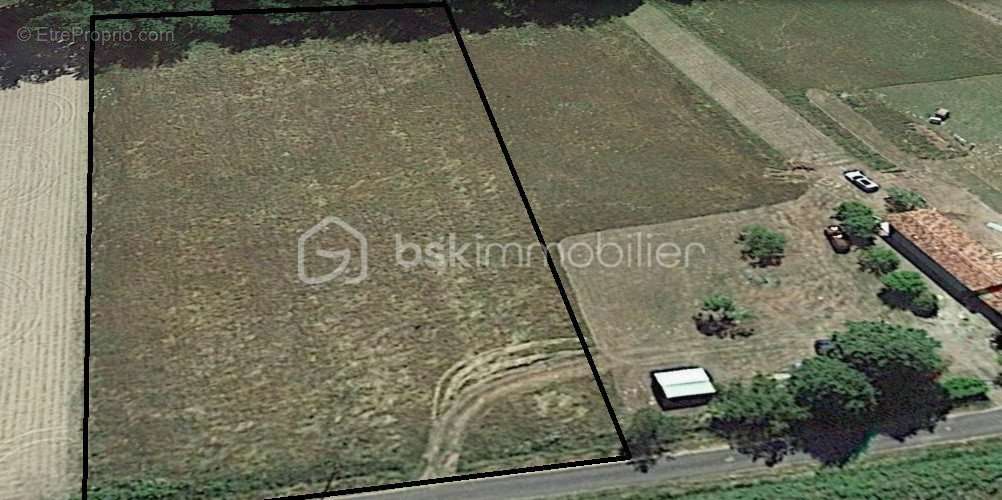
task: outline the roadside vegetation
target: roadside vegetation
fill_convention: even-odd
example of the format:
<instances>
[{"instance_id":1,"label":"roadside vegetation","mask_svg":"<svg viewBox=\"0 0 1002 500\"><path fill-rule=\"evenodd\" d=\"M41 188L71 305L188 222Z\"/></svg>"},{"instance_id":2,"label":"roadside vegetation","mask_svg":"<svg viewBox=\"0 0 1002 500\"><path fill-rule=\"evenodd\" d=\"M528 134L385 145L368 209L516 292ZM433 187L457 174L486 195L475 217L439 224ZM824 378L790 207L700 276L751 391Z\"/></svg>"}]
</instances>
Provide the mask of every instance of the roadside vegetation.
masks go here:
<instances>
[{"instance_id":1,"label":"roadside vegetation","mask_svg":"<svg viewBox=\"0 0 1002 500\"><path fill-rule=\"evenodd\" d=\"M787 381L770 379L760 375L749 382L731 384L710 406L711 426L737 450L772 464L779 462L785 455L799 451L809 453L825 464L844 464L861 452L873 435L883 432L901 439L919 430L932 428L949 410L951 399L949 391L935 381L947 366L938 353L939 343L922 330L883 322L860 321L847 323L845 329L831 334L832 349L823 354L805 360L796 367ZM949 383L954 392L965 397L973 388L954 381Z\"/></svg>"},{"instance_id":2,"label":"roadside vegetation","mask_svg":"<svg viewBox=\"0 0 1002 500\"><path fill-rule=\"evenodd\" d=\"M640 471L646 471L658 461L661 456L670 451L674 442L678 440L682 424L677 418L655 408L643 408L633 413L624 431L632 458L632 462Z\"/></svg>"},{"instance_id":3,"label":"roadside vegetation","mask_svg":"<svg viewBox=\"0 0 1002 500\"><path fill-rule=\"evenodd\" d=\"M771 477L756 476L734 479L699 480L665 485L606 491L567 497L566 500L672 500L747 500L751 499L792 500L836 498L850 500L893 499L936 500L960 496L967 500L995 500L1002 489L1002 440L992 439L985 441L940 447L904 453L871 457L838 469L791 468L785 472L775 471Z\"/></svg>"}]
</instances>

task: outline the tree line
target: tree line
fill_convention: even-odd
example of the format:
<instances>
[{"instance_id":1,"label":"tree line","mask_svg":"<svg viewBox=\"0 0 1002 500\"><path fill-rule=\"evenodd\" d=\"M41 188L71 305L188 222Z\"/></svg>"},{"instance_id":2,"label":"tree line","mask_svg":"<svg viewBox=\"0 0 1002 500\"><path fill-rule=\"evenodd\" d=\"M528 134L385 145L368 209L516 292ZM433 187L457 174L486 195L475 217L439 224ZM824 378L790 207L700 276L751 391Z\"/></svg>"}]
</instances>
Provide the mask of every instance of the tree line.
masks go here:
<instances>
[{"instance_id":1,"label":"tree line","mask_svg":"<svg viewBox=\"0 0 1002 500\"><path fill-rule=\"evenodd\" d=\"M451 25L441 9L395 9L391 10L324 13L286 13L269 15L207 16L105 20L97 25L98 32L172 32L170 39L147 44L116 40L103 41L94 56L97 70L114 64L129 67L149 67L172 63L183 58L193 44L207 41L235 51L271 45L295 44L307 39L342 39L359 36L391 43L415 41L452 33ZM66 74L85 79L89 73L89 43L79 37L60 41L35 37L20 39L17 32L21 28L84 32L88 30L90 15L101 14L258 9L400 3L383 0L314 0L307 2L276 0L24 0L0 10L0 58L6 62L0 67L0 88L15 87L20 81L43 82ZM490 2L475 0L451 0L451 5L461 29L480 34L498 28L530 24L538 26L586 26L629 13L641 4L640 0L502 0Z\"/></svg>"}]
</instances>

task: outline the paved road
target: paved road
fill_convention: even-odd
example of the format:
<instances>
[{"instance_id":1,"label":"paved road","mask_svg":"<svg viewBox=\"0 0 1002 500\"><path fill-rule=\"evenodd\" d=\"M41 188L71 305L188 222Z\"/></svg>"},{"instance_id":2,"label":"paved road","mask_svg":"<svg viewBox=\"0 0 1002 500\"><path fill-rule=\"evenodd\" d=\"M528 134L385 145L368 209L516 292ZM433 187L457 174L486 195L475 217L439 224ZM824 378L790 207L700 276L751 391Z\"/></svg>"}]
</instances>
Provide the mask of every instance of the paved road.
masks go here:
<instances>
[{"instance_id":1,"label":"paved road","mask_svg":"<svg viewBox=\"0 0 1002 500\"><path fill-rule=\"evenodd\" d=\"M524 499L564 495L627 486L654 485L684 478L705 478L711 475L722 475L764 468L760 463L753 463L749 459L730 450L716 450L683 455L660 463L646 474L638 472L628 464L608 464L521 475L450 483L348 497L370 500L463 500ZM952 416L938 425L934 433L923 432L903 442L880 436L871 444L870 453L899 450L1002 434L1002 409ZM799 454L786 458L777 468L813 462L808 455Z\"/></svg>"}]
</instances>

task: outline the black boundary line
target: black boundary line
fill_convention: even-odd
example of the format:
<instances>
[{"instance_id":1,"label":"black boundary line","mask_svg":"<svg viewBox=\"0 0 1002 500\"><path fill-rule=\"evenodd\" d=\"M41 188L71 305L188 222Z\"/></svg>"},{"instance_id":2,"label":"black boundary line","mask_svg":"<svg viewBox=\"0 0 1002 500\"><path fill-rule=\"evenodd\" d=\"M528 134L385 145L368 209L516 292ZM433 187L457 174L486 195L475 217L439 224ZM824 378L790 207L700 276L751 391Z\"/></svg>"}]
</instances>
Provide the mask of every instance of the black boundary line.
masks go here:
<instances>
[{"instance_id":1,"label":"black boundary line","mask_svg":"<svg viewBox=\"0 0 1002 500\"><path fill-rule=\"evenodd\" d=\"M594 360L568 297L549 249L546 243L541 229L535 217L498 124L464 41L450 5L446 2L444 7L454 34L480 98L515 185L518 191L533 229L545 255L547 263L560 294L564 305L576 333L615 429L622 448L626 453L622 458L629 460L631 456L625 435L620 425Z\"/></svg>"},{"instance_id":2,"label":"black boundary line","mask_svg":"<svg viewBox=\"0 0 1002 500\"><path fill-rule=\"evenodd\" d=\"M95 74L96 37L91 36L89 44L88 91L88 117L87 168L85 256L85 280L84 313L85 317L84 328L84 388L82 438L83 448L81 489L81 498L87 499L88 462L89 452L88 444L89 416L90 371L89 367L90 349L91 286L91 276L93 213L92 203L94 162L93 149ZM90 33L95 33L96 21L92 16L89 21L89 27Z\"/></svg>"},{"instance_id":3,"label":"black boundary line","mask_svg":"<svg viewBox=\"0 0 1002 500\"><path fill-rule=\"evenodd\" d=\"M91 15L89 19L90 31L95 33L97 20L184 17L219 15L273 14L315 12L360 11L442 8L445 12L470 74L538 241L542 247L547 263L615 429L624 454L610 457L477 473L463 474L438 478L400 482L291 496L277 497L272 500L303 500L350 495L524 474L628 461L632 458L625 436L572 307L540 228L532 210L497 122L460 32L451 7L447 1L362 5L194 11L108 14ZM88 442L89 419L90 309L92 289L91 261L92 252L93 212L92 202L94 166L93 146L96 37L90 37L89 59L87 208L85 290L85 335L83 433L83 465L81 485L81 497L86 500L88 492L89 453Z\"/></svg>"},{"instance_id":4,"label":"black boundary line","mask_svg":"<svg viewBox=\"0 0 1002 500\"><path fill-rule=\"evenodd\" d=\"M148 12L92 15L91 18L95 20L102 20L150 18L187 17L224 15L282 14L288 13L356 11L417 9L442 8L446 6L445 0L426 2L411 2L361 5L286 7L282 8L263 8L208 10L178 11Z\"/></svg>"}]
</instances>

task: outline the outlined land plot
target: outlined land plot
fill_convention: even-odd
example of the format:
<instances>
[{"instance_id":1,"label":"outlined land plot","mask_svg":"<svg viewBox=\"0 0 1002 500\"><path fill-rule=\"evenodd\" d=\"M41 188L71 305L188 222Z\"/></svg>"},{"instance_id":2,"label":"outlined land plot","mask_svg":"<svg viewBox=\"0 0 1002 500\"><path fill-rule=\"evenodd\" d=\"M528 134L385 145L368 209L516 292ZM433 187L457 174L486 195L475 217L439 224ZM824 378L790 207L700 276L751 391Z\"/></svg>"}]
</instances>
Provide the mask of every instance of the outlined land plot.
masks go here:
<instances>
[{"instance_id":1,"label":"outlined land plot","mask_svg":"<svg viewBox=\"0 0 1002 500\"><path fill-rule=\"evenodd\" d=\"M567 237L602 230L658 223L776 203L802 195L806 187L781 176L786 158L753 134L636 34L624 20L615 18L582 27L570 20L556 27L520 26L469 35L465 37L542 230L548 240L559 241ZM456 19L464 29L469 21L459 12ZM606 2L597 2L589 9L600 10Z\"/></svg>"},{"instance_id":2,"label":"outlined land plot","mask_svg":"<svg viewBox=\"0 0 1002 500\"><path fill-rule=\"evenodd\" d=\"M141 51L127 50L129 69L100 67L93 78L91 277L89 281L89 395L87 487L91 491L124 491L150 480L180 497L281 495L392 487L402 481L456 479L459 440L436 435L437 423L509 379L527 390L496 393L498 398L531 397L534 374L575 361L587 374L590 364L508 168L453 33L439 34L449 22L445 9L408 9L366 26L389 26L394 36L359 32L270 38L263 30L273 22L287 36L284 18L242 20L262 13L232 15L230 33L196 43L174 43L177 63L144 66ZM567 451L568 460L593 462L619 460L620 432L613 418L600 430L561 417L553 420L555 435L605 439L605 453ZM525 457L498 456L496 463L478 449L476 475L504 474L513 466L554 467L573 464L535 462L535 442ZM591 395L572 400L587 412L610 411L598 380ZM309 12L314 26L341 26L343 11ZM246 47L233 44L237 27L258 37ZM393 27L431 25L408 35Z\"/></svg>"}]
</instances>

